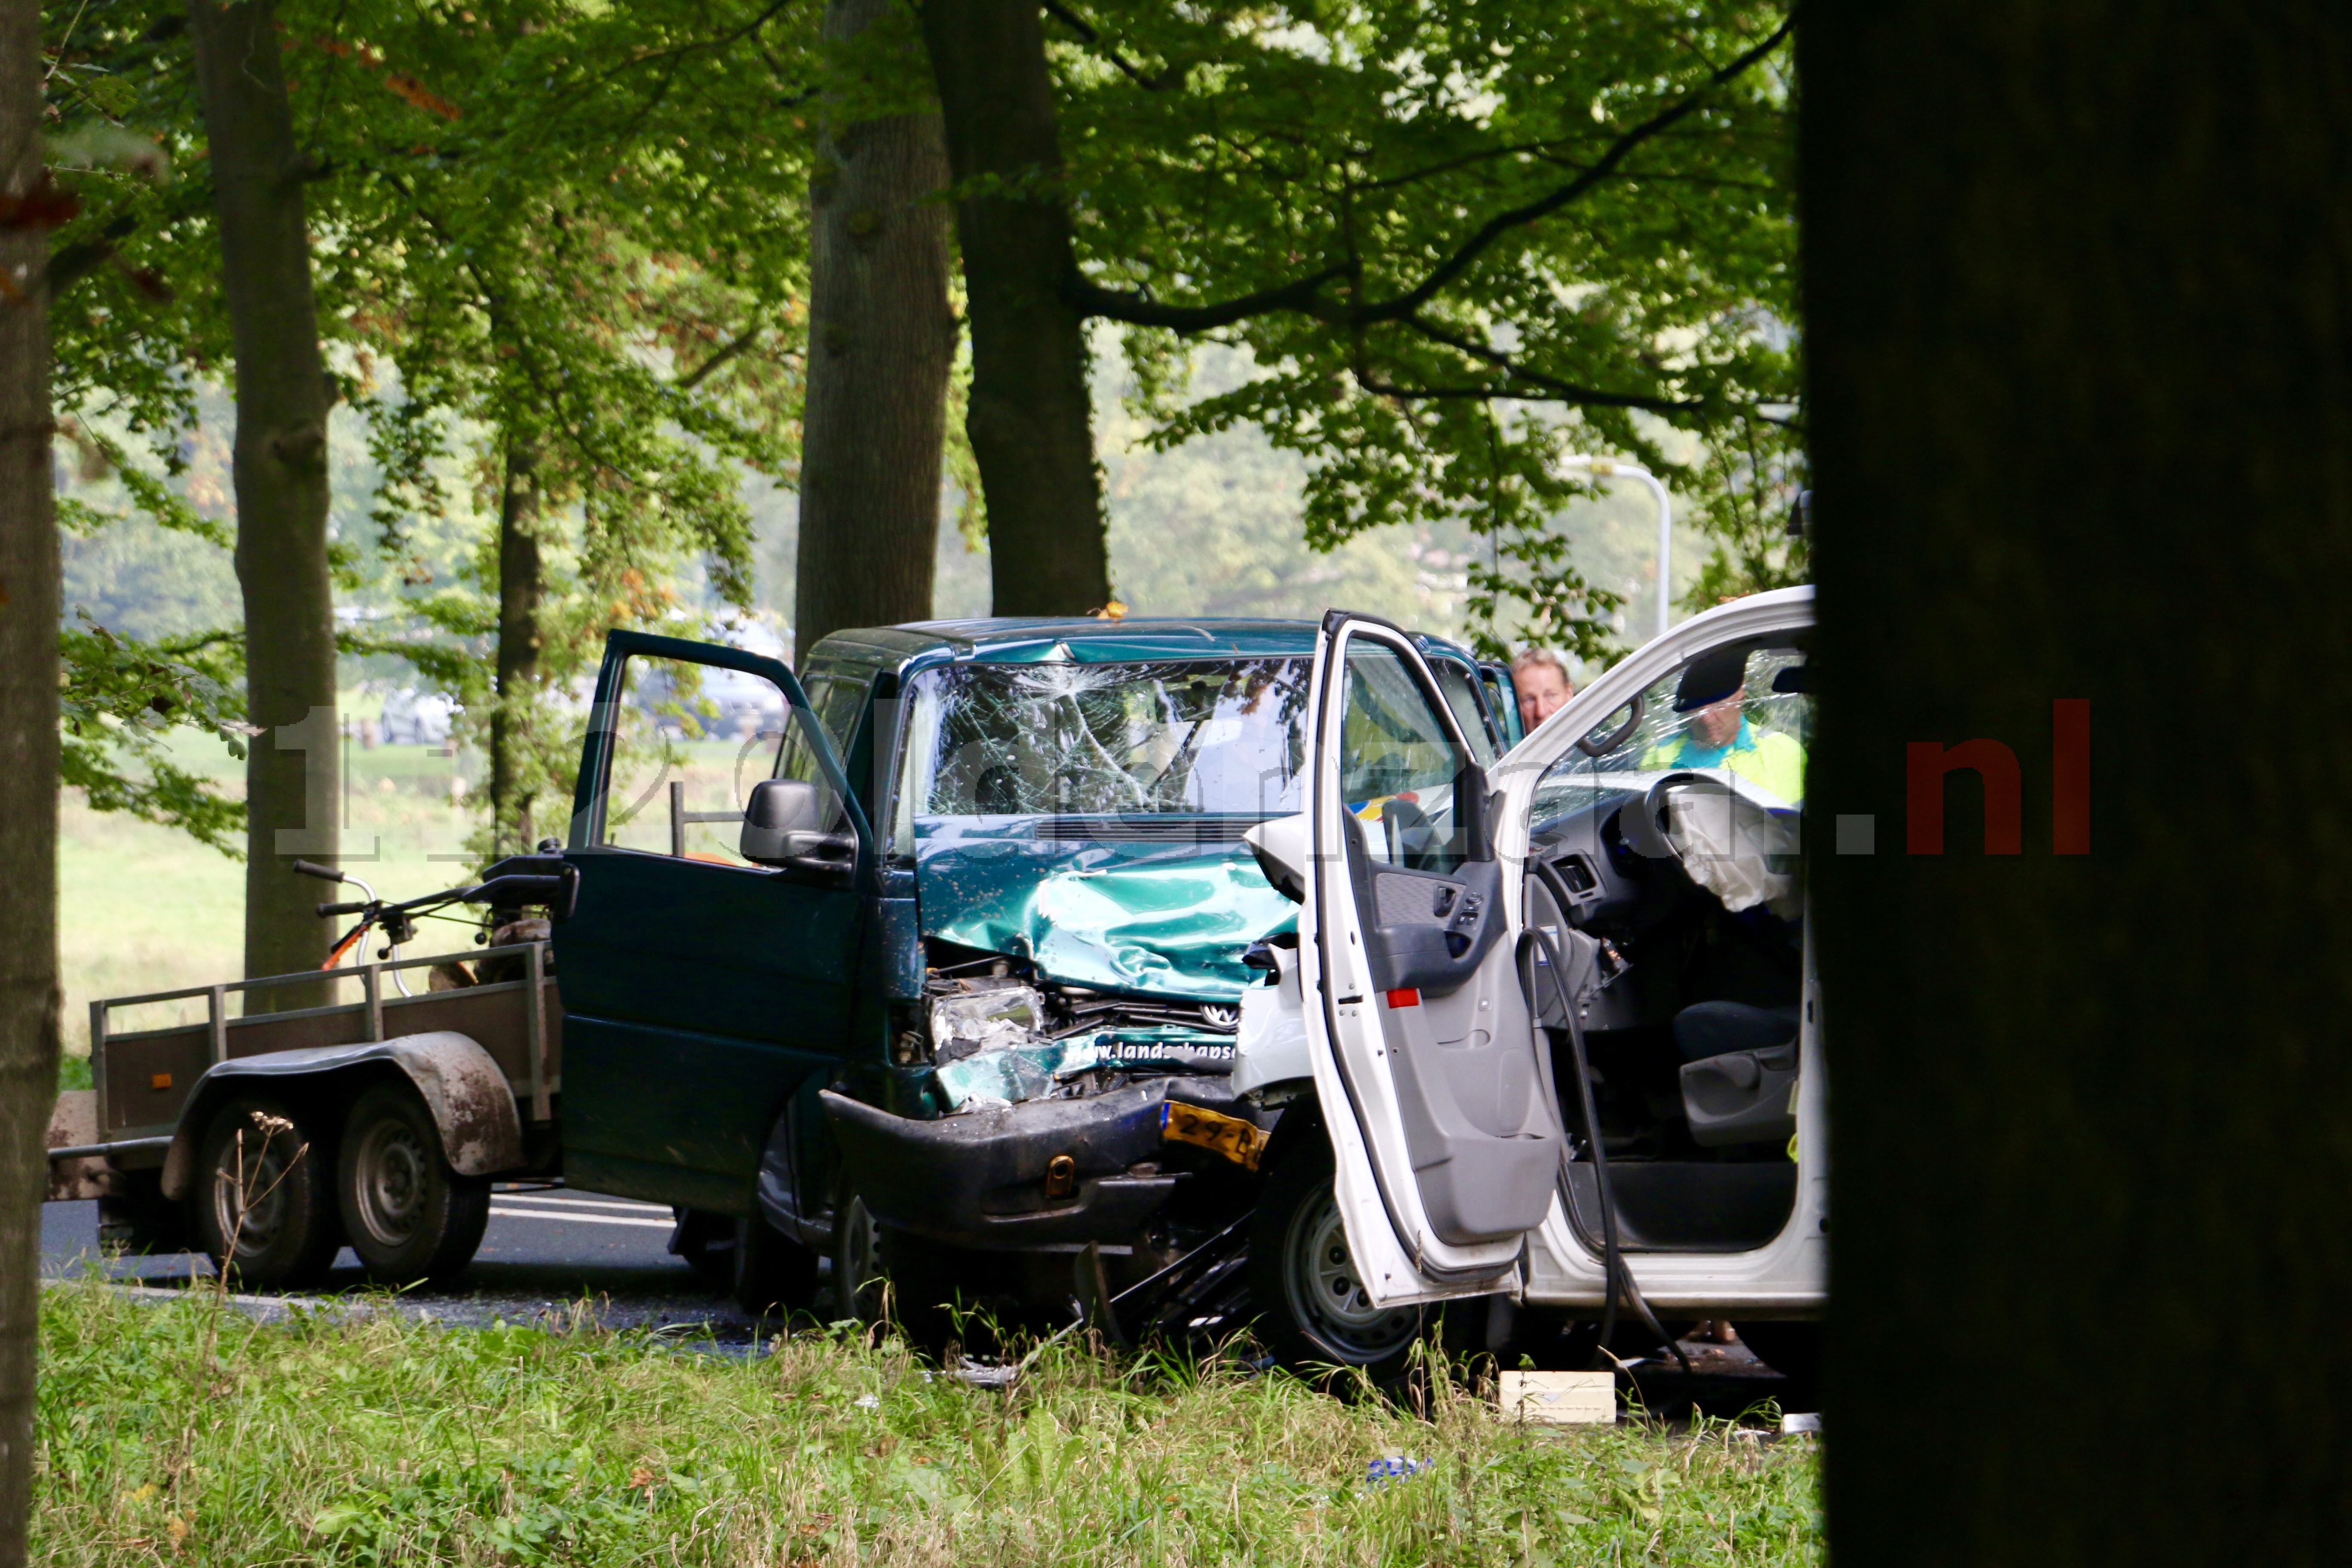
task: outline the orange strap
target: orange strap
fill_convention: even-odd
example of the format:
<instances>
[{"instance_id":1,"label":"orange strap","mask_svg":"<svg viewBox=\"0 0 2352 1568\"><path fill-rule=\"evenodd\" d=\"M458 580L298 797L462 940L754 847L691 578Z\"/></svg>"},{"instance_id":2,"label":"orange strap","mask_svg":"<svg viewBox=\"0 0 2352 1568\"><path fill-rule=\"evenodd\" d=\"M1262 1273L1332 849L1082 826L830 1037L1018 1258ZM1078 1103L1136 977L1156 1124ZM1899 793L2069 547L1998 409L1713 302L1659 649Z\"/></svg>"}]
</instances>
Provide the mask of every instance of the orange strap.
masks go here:
<instances>
[{"instance_id":1,"label":"orange strap","mask_svg":"<svg viewBox=\"0 0 2352 1568\"><path fill-rule=\"evenodd\" d=\"M338 942L320 968L323 972L336 967L348 952L363 937L369 928L368 921L363 921Z\"/></svg>"}]
</instances>

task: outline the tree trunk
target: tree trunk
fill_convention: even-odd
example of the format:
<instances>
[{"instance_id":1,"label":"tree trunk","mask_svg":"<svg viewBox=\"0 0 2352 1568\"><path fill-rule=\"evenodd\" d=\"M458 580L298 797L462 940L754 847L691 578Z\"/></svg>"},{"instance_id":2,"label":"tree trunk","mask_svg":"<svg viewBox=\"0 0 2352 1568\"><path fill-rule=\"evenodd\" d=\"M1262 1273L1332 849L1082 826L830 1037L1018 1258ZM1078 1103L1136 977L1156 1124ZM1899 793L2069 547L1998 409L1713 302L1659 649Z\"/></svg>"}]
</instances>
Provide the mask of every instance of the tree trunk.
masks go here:
<instances>
[{"instance_id":1,"label":"tree trunk","mask_svg":"<svg viewBox=\"0 0 2352 1568\"><path fill-rule=\"evenodd\" d=\"M59 1007L56 911L60 587L51 489L51 416L45 283L46 231L31 223L0 224L0 274L15 286L0 294L0 1568L24 1563L31 1499L40 1216L47 1167L44 1135L57 1087ZM0 8L0 195L11 205L42 181L40 7L32 0L8 0Z\"/></svg>"},{"instance_id":2,"label":"tree trunk","mask_svg":"<svg viewBox=\"0 0 2352 1568\"><path fill-rule=\"evenodd\" d=\"M245 603L249 721L265 729L250 748L245 953L248 974L285 973L319 965L331 934L313 911L320 886L289 871L295 858L332 860L337 851L334 625L327 554L329 385L318 342L302 188L305 165L293 134L271 0L191 0L190 15L222 243L224 288L233 328L237 417L233 463L238 524L235 561ZM286 990L248 997L248 1007L295 1006L309 999Z\"/></svg>"},{"instance_id":3,"label":"tree trunk","mask_svg":"<svg viewBox=\"0 0 2352 1568\"><path fill-rule=\"evenodd\" d=\"M950 260L945 207L937 200L949 180L938 116L924 112L826 129L812 188L812 310L801 480L794 620L796 659L836 628L928 619L931 613L946 392L957 331L948 296ZM822 30L828 40L852 39L887 14L894 0L829 0Z\"/></svg>"},{"instance_id":4,"label":"tree trunk","mask_svg":"<svg viewBox=\"0 0 2352 1568\"><path fill-rule=\"evenodd\" d=\"M2352 663L2352 234L2343 199L2352 156L2352 10L2318 0L2130 6L2109 0L1829 0L1804 12L1801 168L1820 603L1821 727L1809 807L1836 1123L1827 1477L1832 1556L1842 1566L2339 1561L2352 1521L2352 1345L2342 1319L2352 1292L2352 736L2327 695ZM1941 748L1981 738L2011 747L2023 767L2023 853L1990 854L1978 773L1951 773L1941 853L1906 853L1909 786L1940 779ZM1832 853L1843 816L1874 816L1875 854ZM2086 700L2095 753L2074 743L2071 700ZM1923 1385L1963 1401L1940 1420Z\"/></svg>"},{"instance_id":5,"label":"tree trunk","mask_svg":"<svg viewBox=\"0 0 2352 1568\"><path fill-rule=\"evenodd\" d=\"M1067 297L1076 274L1037 0L923 0L923 28L941 101L950 167L959 185L985 184L956 204L972 345L972 378L967 427L982 481L991 544L993 610L999 616L1084 614L1110 598L1105 521L1093 447L1085 318Z\"/></svg>"},{"instance_id":6,"label":"tree trunk","mask_svg":"<svg viewBox=\"0 0 2352 1568\"><path fill-rule=\"evenodd\" d=\"M495 842L500 853L528 853L533 846L533 797L521 788L524 721L530 710L539 660L539 610L543 593L542 560L537 530L541 509L536 445L512 437L507 444L499 522L499 610L496 658L495 707L491 718L490 793Z\"/></svg>"}]
</instances>

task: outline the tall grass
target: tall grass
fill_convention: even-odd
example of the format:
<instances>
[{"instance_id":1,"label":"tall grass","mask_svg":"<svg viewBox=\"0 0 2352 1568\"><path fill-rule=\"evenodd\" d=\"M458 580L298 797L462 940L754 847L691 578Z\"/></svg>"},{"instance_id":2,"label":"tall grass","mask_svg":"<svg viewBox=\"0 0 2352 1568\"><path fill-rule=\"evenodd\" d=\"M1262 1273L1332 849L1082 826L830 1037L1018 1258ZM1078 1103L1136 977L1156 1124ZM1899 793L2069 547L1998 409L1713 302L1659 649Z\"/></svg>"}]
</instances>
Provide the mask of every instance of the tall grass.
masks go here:
<instances>
[{"instance_id":1,"label":"tall grass","mask_svg":"<svg viewBox=\"0 0 2352 1568\"><path fill-rule=\"evenodd\" d=\"M1376 1399L1341 1400L1245 1367L1108 1357L1076 1343L1045 1348L1010 1389L980 1389L932 1374L897 1342L795 1336L754 1360L677 1353L646 1334L605 1334L588 1322L452 1331L379 1315L256 1324L205 1297L157 1308L79 1284L45 1293L37 1560L55 1563L870 1563L981 1564L1818 1563L1822 1557L1813 1451L1711 1424L1676 1434L1644 1426L1562 1432L1503 1426L1475 1399L1441 1387L1425 1419ZM1428 1462L1410 1479L1368 1482L1367 1464L1390 1455Z\"/></svg>"}]
</instances>

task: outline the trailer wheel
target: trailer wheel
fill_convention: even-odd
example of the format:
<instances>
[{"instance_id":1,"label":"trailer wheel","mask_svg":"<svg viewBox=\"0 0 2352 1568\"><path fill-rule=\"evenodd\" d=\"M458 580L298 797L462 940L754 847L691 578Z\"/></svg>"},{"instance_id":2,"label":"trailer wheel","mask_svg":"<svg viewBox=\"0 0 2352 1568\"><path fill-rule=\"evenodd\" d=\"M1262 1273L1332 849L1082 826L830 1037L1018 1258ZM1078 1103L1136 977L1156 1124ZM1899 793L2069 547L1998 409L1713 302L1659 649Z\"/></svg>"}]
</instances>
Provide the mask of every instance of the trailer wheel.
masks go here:
<instances>
[{"instance_id":1,"label":"trailer wheel","mask_svg":"<svg viewBox=\"0 0 2352 1568\"><path fill-rule=\"evenodd\" d=\"M1334 1166L1328 1142L1318 1136L1296 1145L1267 1177L1253 1217L1247 1266L1252 1296L1260 1316L1257 1331L1282 1364L1297 1373L1329 1364L1361 1369L1380 1382L1399 1373L1422 1327L1422 1312L1413 1307L1378 1309L1367 1300L1349 1248L1333 1188Z\"/></svg>"},{"instance_id":2,"label":"trailer wheel","mask_svg":"<svg viewBox=\"0 0 2352 1568\"><path fill-rule=\"evenodd\" d=\"M394 1285L445 1278L464 1269L479 1246L488 1217L489 1184L486 1178L462 1176L448 1164L435 1120L420 1098L404 1083L384 1082L370 1088L352 1108L344 1133L338 1165L337 1196L349 1241L372 1279Z\"/></svg>"},{"instance_id":3,"label":"trailer wheel","mask_svg":"<svg viewBox=\"0 0 2352 1568\"><path fill-rule=\"evenodd\" d=\"M327 1272L342 1243L331 1193L330 1152L287 1104L263 1096L236 1096L213 1117L201 1143L190 1204L200 1244L222 1274L253 1288L313 1283Z\"/></svg>"}]
</instances>

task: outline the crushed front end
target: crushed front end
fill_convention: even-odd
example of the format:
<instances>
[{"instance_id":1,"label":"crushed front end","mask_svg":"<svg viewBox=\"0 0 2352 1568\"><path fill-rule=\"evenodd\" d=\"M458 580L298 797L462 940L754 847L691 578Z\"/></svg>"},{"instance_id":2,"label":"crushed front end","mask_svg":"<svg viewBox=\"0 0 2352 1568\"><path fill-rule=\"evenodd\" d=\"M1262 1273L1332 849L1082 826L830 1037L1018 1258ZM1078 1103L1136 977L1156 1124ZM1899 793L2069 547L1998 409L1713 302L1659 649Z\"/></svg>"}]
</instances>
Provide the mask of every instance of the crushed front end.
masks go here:
<instances>
[{"instance_id":1,"label":"crushed front end","mask_svg":"<svg viewBox=\"0 0 2352 1568\"><path fill-rule=\"evenodd\" d=\"M1253 1164L1265 1128L1230 1088L1237 1005L1120 995L1046 980L1024 962L993 957L927 975L925 1039L930 1055L937 1116L903 1116L830 1092L824 1102L850 1180L879 1223L945 1242L986 1248L1133 1244L1188 1186L1219 1198Z\"/></svg>"},{"instance_id":2,"label":"crushed front end","mask_svg":"<svg viewBox=\"0 0 2352 1568\"><path fill-rule=\"evenodd\" d=\"M925 970L921 997L893 1020L892 1060L900 1075L917 1068L921 1091L887 1109L829 1091L823 1101L849 1181L879 1224L943 1242L991 1250L1091 1248L1138 1260L1178 1250L1245 1205L1256 1153L1268 1125L1231 1089L1241 994L1255 979L1242 952L1294 917L1294 906L1267 884L1241 837L1251 825L1294 808L1306 670L1299 658L1222 658L1095 665L1069 662L933 670L914 685L898 846L915 868Z\"/></svg>"}]
</instances>

